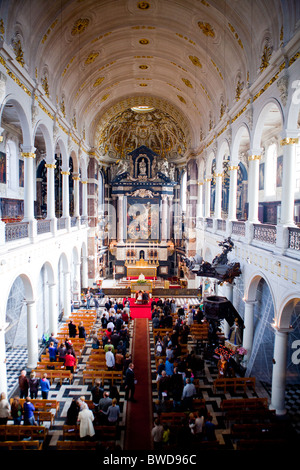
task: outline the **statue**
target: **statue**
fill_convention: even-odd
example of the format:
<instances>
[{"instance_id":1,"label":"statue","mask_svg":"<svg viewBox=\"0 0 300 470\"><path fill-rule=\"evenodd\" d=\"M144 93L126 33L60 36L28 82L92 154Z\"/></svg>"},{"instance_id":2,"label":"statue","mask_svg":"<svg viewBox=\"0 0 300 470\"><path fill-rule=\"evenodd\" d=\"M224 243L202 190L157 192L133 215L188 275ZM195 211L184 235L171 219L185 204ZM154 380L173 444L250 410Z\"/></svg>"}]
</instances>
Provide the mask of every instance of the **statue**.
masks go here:
<instances>
[{"instance_id":1,"label":"statue","mask_svg":"<svg viewBox=\"0 0 300 470\"><path fill-rule=\"evenodd\" d=\"M147 166L146 165L144 157L139 163L139 175L144 175L142 176L146 175Z\"/></svg>"},{"instance_id":2,"label":"statue","mask_svg":"<svg viewBox=\"0 0 300 470\"><path fill-rule=\"evenodd\" d=\"M241 273L240 267L240 263L228 263L227 254L232 250L234 245L230 237L228 238L218 244L218 245L223 247L222 253L218 255L213 259L212 263L205 261L197 254L193 259L183 258L183 260L190 271L194 273L198 276L209 277L218 279L218 284L225 282L232 283L235 277L239 276Z\"/></svg>"}]
</instances>

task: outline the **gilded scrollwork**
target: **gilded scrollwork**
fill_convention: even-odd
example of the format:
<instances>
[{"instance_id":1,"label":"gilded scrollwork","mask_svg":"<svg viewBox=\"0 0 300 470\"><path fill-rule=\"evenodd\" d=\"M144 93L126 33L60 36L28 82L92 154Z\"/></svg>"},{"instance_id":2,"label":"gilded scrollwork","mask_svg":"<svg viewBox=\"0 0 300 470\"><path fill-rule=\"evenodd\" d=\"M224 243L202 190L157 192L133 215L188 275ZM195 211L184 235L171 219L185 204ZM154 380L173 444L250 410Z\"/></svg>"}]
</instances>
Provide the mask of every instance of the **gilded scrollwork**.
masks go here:
<instances>
[{"instance_id":1,"label":"gilded scrollwork","mask_svg":"<svg viewBox=\"0 0 300 470\"><path fill-rule=\"evenodd\" d=\"M117 159L121 158L125 158L127 154L142 145L146 146L164 158L176 159L176 157L181 157L186 148L186 141L184 133L175 120L170 115L163 111L157 110L145 113L137 113L129 109L120 113L103 128L99 134L98 143L99 149L103 155L109 155Z\"/></svg>"}]
</instances>

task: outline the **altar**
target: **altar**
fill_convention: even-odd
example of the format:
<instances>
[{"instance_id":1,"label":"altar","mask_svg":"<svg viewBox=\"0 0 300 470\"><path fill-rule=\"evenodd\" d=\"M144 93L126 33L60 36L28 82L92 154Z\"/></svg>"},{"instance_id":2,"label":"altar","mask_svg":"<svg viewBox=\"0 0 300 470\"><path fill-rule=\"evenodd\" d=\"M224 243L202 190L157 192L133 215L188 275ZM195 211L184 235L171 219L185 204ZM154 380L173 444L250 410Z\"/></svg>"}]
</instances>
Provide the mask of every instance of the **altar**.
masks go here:
<instances>
[{"instance_id":1,"label":"altar","mask_svg":"<svg viewBox=\"0 0 300 470\"><path fill-rule=\"evenodd\" d=\"M129 261L125 262L125 265L127 269L127 277L138 277L142 274L146 280L146 278L151 278L155 279L157 276L157 268L159 264L159 263L155 261L151 261L149 262L143 259L139 259L141 260L133 261Z\"/></svg>"}]
</instances>

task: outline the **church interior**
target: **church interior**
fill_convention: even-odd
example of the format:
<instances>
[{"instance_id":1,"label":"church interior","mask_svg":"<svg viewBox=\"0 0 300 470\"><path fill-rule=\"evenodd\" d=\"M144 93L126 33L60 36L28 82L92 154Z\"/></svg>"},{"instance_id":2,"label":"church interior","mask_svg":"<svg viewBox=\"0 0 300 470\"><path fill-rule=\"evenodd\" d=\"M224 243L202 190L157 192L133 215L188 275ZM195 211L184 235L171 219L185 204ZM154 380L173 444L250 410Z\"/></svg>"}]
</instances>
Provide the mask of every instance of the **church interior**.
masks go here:
<instances>
[{"instance_id":1,"label":"church interior","mask_svg":"<svg viewBox=\"0 0 300 470\"><path fill-rule=\"evenodd\" d=\"M197 452L287 449L299 442L300 419L300 3L296 0L1 0L0 11L0 450L24 450L106 452L138 451ZM37 395L21 392L21 370L29 382L33 371L40 381L45 373L50 388L44 396L40 384ZM110 422L99 403L106 392L117 398L118 420ZM72 349L76 364L68 367L56 351L55 360L49 359L52 343ZM81 417L88 409L92 414L91 433L84 434ZM35 424L24 418L27 395L34 407ZM22 419L18 422L12 413L15 396L22 405ZM135 388L130 389L128 369L134 363ZM74 401L78 415L74 422L67 421ZM94 389L99 380L101 397L95 403ZM76 336L70 337L70 320L77 326ZM180 397L175 389L175 375L180 383Z\"/></svg>"}]
</instances>

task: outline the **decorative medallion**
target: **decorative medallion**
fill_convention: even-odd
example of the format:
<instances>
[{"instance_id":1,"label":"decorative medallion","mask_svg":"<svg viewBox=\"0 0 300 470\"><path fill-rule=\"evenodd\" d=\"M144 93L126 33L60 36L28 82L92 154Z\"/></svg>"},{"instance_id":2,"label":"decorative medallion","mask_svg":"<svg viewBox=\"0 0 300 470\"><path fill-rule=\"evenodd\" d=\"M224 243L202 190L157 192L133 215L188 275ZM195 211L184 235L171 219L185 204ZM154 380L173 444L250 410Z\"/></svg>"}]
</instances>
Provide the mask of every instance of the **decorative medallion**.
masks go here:
<instances>
[{"instance_id":1,"label":"decorative medallion","mask_svg":"<svg viewBox=\"0 0 300 470\"><path fill-rule=\"evenodd\" d=\"M184 78L182 78L183 83L188 87L190 88L194 88L193 87L191 83L188 79Z\"/></svg>"},{"instance_id":2,"label":"decorative medallion","mask_svg":"<svg viewBox=\"0 0 300 470\"><path fill-rule=\"evenodd\" d=\"M186 104L186 102L184 98L180 95L177 95L178 99L183 103Z\"/></svg>"},{"instance_id":3,"label":"decorative medallion","mask_svg":"<svg viewBox=\"0 0 300 470\"><path fill-rule=\"evenodd\" d=\"M148 68L148 66L146 65L140 65L139 68L143 70L149 69Z\"/></svg>"},{"instance_id":4,"label":"decorative medallion","mask_svg":"<svg viewBox=\"0 0 300 470\"><path fill-rule=\"evenodd\" d=\"M80 18L74 24L71 33L73 36L79 34L80 34L85 30L89 23L89 19L85 18L84 19Z\"/></svg>"},{"instance_id":5,"label":"decorative medallion","mask_svg":"<svg viewBox=\"0 0 300 470\"><path fill-rule=\"evenodd\" d=\"M150 6L149 2L143 1L141 1L137 3L137 7L142 10L146 10L150 8Z\"/></svg>"},{"instance_id":6,"label":"decorative medallion","mask_svg":"<svg viewBox=\"0 0 300 470\"><path fill-rule=\"evenodd\" d=\"M204 35L214 38L215 37L215 33L213 27L207 22L203 22L199 21L198 24L199 28L200 28Z\"/></svg>"},{"instance_id":7,"label":"decorative medallion","mask_svg":"<svg viewBox=\"0 0 300 470\"><path fill-rule=\"evenodd\" d=\"M94 52L96 53L90 53L86 60L85 59L85 64L87 65L93 63L99 55L99 52Z\"/></svg>"},{"instance_id":8,"label":"decorative medallion","mask_svg":"<svg viewBox=\"0 0 300 470\"><path fill-rule=\"evenodd\" d=\"M202 64L200 62L199 58L195 56L190 55L189 58L193 64L194 65L199 67L202 68Z\"/></svg>"},{"instance_id":9,"label":"decorative medallion","mask_svg":"<svg viewBox=\"0 0 300 470\"><path fill-rule=\"evenodd\" d=\"M143 38L139 40L139 42L141 45L145 45L149 44L149 40L145 38Z\"/></svg>"},{"instance_id":10,"label":"decorative medallion","mask_svg":"<svg viewBox=\"0 0 300 470\"><path fill-rule=\"evenodd\" d=\"M96 87L100 85L103 81L105 77L98 77L100 78L96 79L95 83L94 81L93 87Z\"/></svg>"}]
</instances>

